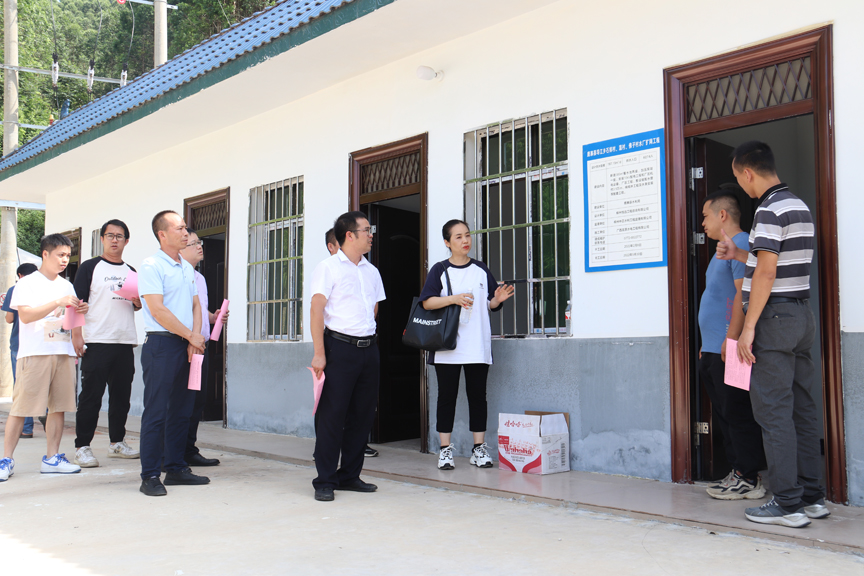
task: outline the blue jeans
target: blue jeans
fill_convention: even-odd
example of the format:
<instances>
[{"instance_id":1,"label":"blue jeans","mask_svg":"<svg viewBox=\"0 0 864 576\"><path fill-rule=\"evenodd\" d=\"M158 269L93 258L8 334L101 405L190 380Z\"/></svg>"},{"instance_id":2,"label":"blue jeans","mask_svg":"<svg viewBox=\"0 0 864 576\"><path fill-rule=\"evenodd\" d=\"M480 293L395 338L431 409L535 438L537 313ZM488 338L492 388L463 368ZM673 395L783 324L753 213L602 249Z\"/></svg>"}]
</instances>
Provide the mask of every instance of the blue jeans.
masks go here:
<instances>
[{"instance_id":1,"label":"blue jeans","mask_svg":"<svg viewBox=\"0 0 864 576\"><path fill-rule=\"evenodd\" d=\"M13 388L17 377L17 371L16 367L17 363L17 358L18 350L10 348L12 368L13 374ZM32 435L33 431L34 421L32 417L27 417L26 416L22 433Z\"/></svg>"},{"instance_id":2,"label":"blue jeans","mask_svg":"<svg viewBox=\"0 0 864 576\"><path fill-rule=\"evenodd\" d=\"M179 471L187 467L183 457L189 428L189 421L195 398L194 391L188 389L189 365L186 341L176 337L150 334L145 340L141 355L144 385L144 409L141 422L140 447L141 479L160 476L163 460L165 469L169 472Z\"/></svg>"}]
</instances>

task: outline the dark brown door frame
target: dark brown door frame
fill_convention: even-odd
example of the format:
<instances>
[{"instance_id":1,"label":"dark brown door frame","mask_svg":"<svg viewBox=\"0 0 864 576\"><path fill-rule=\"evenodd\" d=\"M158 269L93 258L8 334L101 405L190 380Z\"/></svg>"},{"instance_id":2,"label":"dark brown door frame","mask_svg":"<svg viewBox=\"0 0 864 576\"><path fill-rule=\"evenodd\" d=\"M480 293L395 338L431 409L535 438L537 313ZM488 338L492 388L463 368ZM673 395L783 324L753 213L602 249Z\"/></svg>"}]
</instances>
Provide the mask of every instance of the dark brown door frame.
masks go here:
<instances>
[{"instance_id":1,"label":"dark brown door frame","mask_svg":"<svg viewBox=\"0 0 864 576\"><path fill-rule=\"evenodd\" d=\"M360 205L419 193L421 206L420 219L420 247L422 260L420 274L420 285L424 285L428 263L427 240L427 172L428 150L428 132L399 141L362 150L349 154L349 210L359 210ZM361 166L420 151L420 183L366 195L361 199ZM428 367L426 354L423 352L423 365L421 371L421 452L426 453L428 449L429 408L428 403Z\"/></svg>"},{"instance_id":2,"label":"dark brown door frame","mask_svg":"<svg viewBox=\"0 0 864 576\"><path fill-rule=\"evenodd\" d=\"M667 168L670 340L672 479L677 482L692 482L689 382L689 347L688 322L689 316L687 260L689 253L686 220L685 138L810 113L814 117L817 191L817 232L819 256L823 393L826 442L826 480L829 500L846 503L847 492L840 335L838 256L837 239L833 108L832 25L806 32L664 71L665 129ZM811 56L812 99L800 101L686 125L685 85L800 57Z\"/></svg>"},{"instance_id":3,"label":"dark brown door frame","mask_svg":"<svg viewBox=\"0 0 864 576\"><path fill-rule=\"evenodd\" d=\"M199 237L204 237L225 232L225 259L223 284L225 299L229 299L229 258L230 202L230 187L221 189L185 199L182 213L187 226L196 229ZM193 218L194 210L225 200L226 217L224 231L221 227L198 230ZM224 363L223 392L223 428L227 428L227 383L228 379L227 360L227 337L223 337L222 342Z\"/></svg>"}]
</instances>

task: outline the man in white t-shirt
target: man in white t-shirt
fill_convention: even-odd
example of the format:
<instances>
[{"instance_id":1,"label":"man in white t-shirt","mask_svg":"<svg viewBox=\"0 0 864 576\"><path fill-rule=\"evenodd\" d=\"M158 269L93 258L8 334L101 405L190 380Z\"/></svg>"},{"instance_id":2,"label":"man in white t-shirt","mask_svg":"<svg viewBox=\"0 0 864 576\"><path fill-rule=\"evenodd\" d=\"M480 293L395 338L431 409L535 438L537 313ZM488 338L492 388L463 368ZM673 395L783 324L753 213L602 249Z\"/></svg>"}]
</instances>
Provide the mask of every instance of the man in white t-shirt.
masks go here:
<instances>
[{"instance_id":1,"label":"man in white t-shirt","mask_svg":"<svg viewBox=\"0 0 864 576\"><path fill-rule=\"evenodd\" d=\"M86 314L89 306L77 298L71 283L59 276L67 267L72 251L70 239L60 233L42 237L41 246L42 265L39 271L21 279L13 294L11 308L18 311L20 323L16 386L13 393L13 404L5 426L4 458L0 460L0 481L6 481L15 472L13 455L27 416L41 416L48 412L46 421L47 455L42 458L41 473L80 473L80 467L69 462L63 453L59 452L63 429L65 412L75 411L75 351L72 344L70 331L63 328L64 316L74 309L79 314Z\"/></svg>"},{"instance_id":2,"label":"man in white t-shirt","mask_svg":"<svg viewBox=\"0 0 864 576\"><path fill-rule=\"evenodd\" d=\"M95 433L106 385L109 393L108 421L109 425L109 443L108 457L134 459L139 458L139 452L125 442L126 423L130 407L131 389L135 371L133 350L138 344L134 314L142 308L140 298L128 300L114 293L126 283L129 273L136 273L135 269L123 261L123 253L130 236L128 227L122 221L114 219L104 224L99 232L104 254L84 262L76 272L74 286L78 299L91 305L86 317L86 325L72 330L73 345L81 361L81 386L76 417L76 451L74 462L82 467L96 467L100 464L93 454L90 445Z\"/></svg>"}]
</instances>

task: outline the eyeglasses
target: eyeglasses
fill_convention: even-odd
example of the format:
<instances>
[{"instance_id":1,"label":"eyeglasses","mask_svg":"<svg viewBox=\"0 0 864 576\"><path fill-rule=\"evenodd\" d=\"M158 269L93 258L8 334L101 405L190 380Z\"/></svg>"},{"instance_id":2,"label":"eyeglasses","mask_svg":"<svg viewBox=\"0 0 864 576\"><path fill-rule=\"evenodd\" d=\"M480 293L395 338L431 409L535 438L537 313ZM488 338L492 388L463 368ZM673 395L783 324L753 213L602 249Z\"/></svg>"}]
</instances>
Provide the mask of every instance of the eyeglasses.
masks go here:
<instances>
[{"instance_id":1,"label":"eyeglasses","mask_svg":"<svg viewBox=\"0 0 864 576\"><path fill-rule=\"evenodd\" d=\"M203 244L203 240L199 240L201 239L198 240L191 243L187 244L187 248L195 246L202 246Z\"/></svg>"},{"instance_id":2,"label":"eyeglasses","mask_svg":"<svg viewBox=\"0 0 864 576\"><path fill-rule=\"evenodd\" d=\"M363 232L370 235L374 235L377 231L377 226L373 225L366 228L361 229L351 230L349 231L354 233Z\"/></svg>"},{"instance_id":3,"label":"eyeglasses","mask_svg":"<svg viewBox=\"0 0 864 576\"><path fill-rule=\"evenodd\" d=\"M109 240L113 240L122 241L126 238L123 234L119 234L107 233L103 235L103 237L108 239Z\"/></svg>"}]
</instances>

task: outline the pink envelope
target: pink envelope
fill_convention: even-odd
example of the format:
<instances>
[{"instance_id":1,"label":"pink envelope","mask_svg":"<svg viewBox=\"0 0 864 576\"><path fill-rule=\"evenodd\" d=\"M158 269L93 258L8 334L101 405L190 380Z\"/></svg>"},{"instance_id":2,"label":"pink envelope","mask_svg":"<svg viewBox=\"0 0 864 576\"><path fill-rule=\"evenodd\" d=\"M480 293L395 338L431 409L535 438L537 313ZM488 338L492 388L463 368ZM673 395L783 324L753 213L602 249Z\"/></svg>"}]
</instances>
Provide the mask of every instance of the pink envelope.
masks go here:
<instances>
[{"instance_id":1,"label":"pink envelope","mask_svg":"<svg viewBox=\"0 0 864 576\"><path fill-rule=\"evenodd\" d=\"M204 356L200 354L193 354L192 360L190 364L188 387L189 390L201 391L202 367Z\"/></svg>"},{"instance_id":2,"label":"pink envelope","mask_svg":"<svg viewBox=\"0 0 864 576\"><path fill-rule=\"evenodd\" d=\"M85 325L85 318L83 314L79 314L75 308L67 305L62 325L63 329L68 331L81 326Z\"/></svg>"},{"instance_id":3,"label":"pink envelope","mask_svg":"<svg viewBox=\"0 0 864 576\"><path fill-rule=\"evenodd\" d=\"M218 341L221 333L223 323L222 318L224 317L224 313L228 310L229 300L225 299L220 309L216 314L216 320L211 331L210 339L214 341Z\"/></svg>"},{"instance_id":4,"label":"pink envelope","mask_svg":"<svg viewBox=\"0 0 864 576\"><path fill-rule=\"evenodd\" d=\"M323 389L323 385L325 380L325 375L322 371L320 379L315 376L315 370L311 367L307 367L312 374L313 384L313 390L314 400L313 415L316 413L317 409Z\"/></svg>"},{"instance_id":5,"label":"pink envelope","mask_svg":"<svg viewBox=\"0 0 864 576\"><path fill-rule=\"evenodd\" d=\"M749 391L752 366L740 361L737 354L737 340L727 339L726 344L726 356L724 380L725 384L738 388Z\"/></svg>"},{"instance_id":6,"label":"pink envelope","mask_svg":"<svg viewBox=\"0 0 864 576\"><path fill-rule=\"evenodd\" d=\"M128 300L131 300L139 297L138 290L137 272L130 270L126 278L122 287L118 290L114 291L114 293Z\"/></svg>"}]
</instances>

